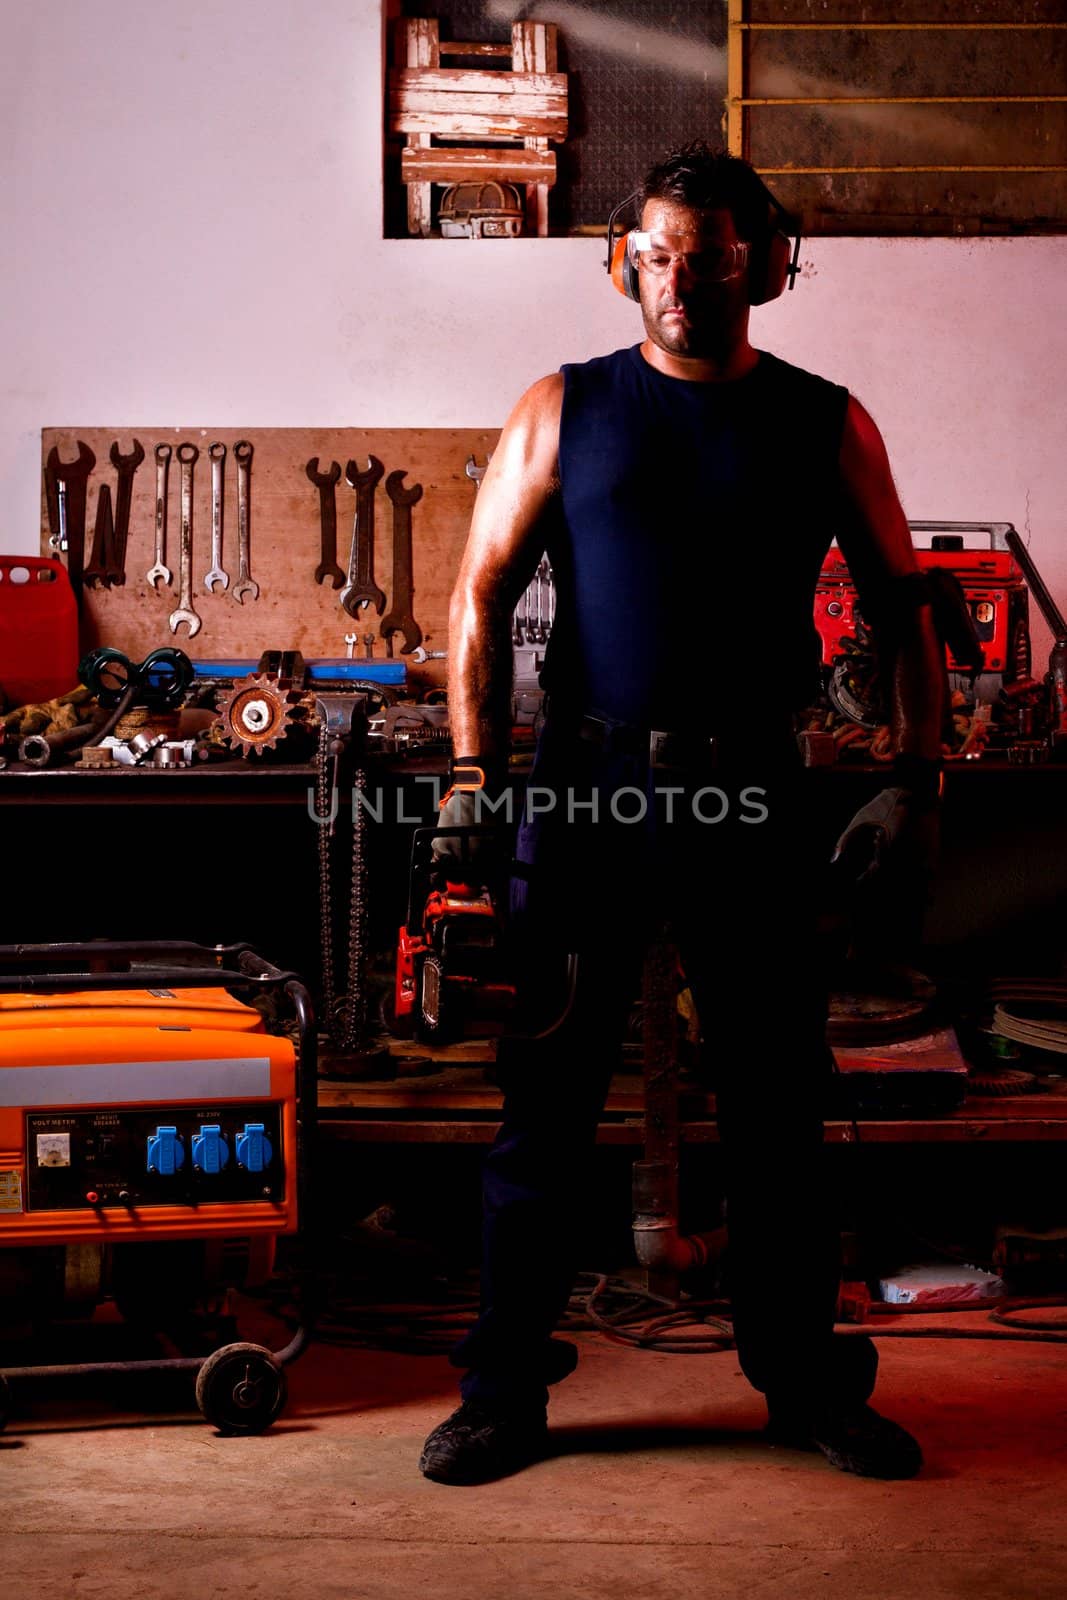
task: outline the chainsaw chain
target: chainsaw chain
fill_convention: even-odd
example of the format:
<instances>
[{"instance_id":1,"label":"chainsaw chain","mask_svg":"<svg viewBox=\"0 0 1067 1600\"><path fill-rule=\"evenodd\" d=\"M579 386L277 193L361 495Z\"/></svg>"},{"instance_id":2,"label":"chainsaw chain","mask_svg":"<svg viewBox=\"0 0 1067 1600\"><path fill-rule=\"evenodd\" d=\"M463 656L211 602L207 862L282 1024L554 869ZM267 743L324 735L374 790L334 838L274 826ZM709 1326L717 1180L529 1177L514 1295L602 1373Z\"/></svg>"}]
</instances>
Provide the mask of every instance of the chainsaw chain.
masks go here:
<instances>
[{"instance_id":1,"label":"chainsaw chain","mask_svg":"<svg viewBox=\"0 0 1067 1600\"><path fill-rule=\"evenodd\" d=\"M367 774L362 768L355 773L353 786L351 878L348 927L346 982L343 1002L336 993L332 881L332 842L335 831L334 807L337 770L336 756L331 765L329 733L325 717L320 724L316 776L316 808L319 832L318 839L322 1013L330 1040L340 1050L355 1051L364 1047L367 1021L366 979L367 959L368 911L365 878L366 807L356 798L366 792Z\"/></svg>"},{"instance_id":2,"label":"chainsaw chain","mask_svg":"<svg viewBox=\"0 0 1067 1600\"><path fill-rule=\"evenodd\" d=\"M364 1048L367 1016L366 983L367 951L367 901L365 881L365 840L367 824L366 809L360 800L366 789L367 778L365 770L361 768L354 773L352 803L352 842L351 887L349 913L347 978L341 1035L341 1048L348 1051Z\"/></svg>"},{"instance_id":3,"label":"chainsaw chain","mask_svg":"<svg viewBox=\"0 0 1067 1600\"><path fill-rule=\"evenodd\" d=\"M331 887L331 843L334 831L333 798L331 791L330 736L325 715L320 722L317 755L316 786L316 812L318 827L318 854L321 964L320 969L321 995L321 1012L327 1033L333 1040L335 1031L335 1007L333 937L333 907Z\"/></svg>"}]
</instances>

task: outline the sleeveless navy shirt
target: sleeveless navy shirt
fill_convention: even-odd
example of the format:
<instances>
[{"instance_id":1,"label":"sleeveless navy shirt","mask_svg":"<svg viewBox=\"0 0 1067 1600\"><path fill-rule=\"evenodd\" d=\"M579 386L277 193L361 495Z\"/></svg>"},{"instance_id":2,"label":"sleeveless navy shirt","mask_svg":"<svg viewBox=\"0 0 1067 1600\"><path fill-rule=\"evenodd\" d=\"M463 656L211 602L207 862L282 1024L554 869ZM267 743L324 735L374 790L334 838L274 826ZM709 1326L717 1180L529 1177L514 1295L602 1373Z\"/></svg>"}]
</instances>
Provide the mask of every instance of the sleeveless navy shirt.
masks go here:
<instances>
[{"instance_id":1,"label":"sleeveless navy shirt","mask_svg":"<svg viewBox=\"0 0 1067 1600\"><path fill-rule=\"evenodd\" d=\"M541 679L555 709L647 726L715 732L779 723L813 696L819 654L812 616L815 584L833 534L838 491L838 459L848 391L762 351L750 373L732 382L704 383L668 377L649 365L635 345L582 364L566 365L559 442L561 513L547 536L557 590L557 610Z\"/></svg>"}]
</instances>

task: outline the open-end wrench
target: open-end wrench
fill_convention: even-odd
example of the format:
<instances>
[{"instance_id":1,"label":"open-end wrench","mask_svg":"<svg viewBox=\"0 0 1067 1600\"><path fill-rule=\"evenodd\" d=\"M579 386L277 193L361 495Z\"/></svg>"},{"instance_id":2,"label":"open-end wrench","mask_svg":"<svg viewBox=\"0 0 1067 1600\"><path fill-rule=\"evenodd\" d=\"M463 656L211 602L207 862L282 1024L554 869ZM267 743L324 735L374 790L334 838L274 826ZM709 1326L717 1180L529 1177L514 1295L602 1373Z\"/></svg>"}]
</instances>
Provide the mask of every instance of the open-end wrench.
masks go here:
<instances>
[{"instance_id":1,"label":"open-end wrench","mask_svg":"<svg viewBox=\"0 0 1067 1600\"><path fill-rule=\"evenodd\" d=\"M188 638L195 636L201 628L201 619L192 607L192 546L193 524L193 469L199 454L198 448L192 442L183 442L178 446L177 457L181 467L180 575L179 606L169 615L169 627L175 633L181 623L188 624Z\"/></svg>"},{"instance_id":2,"label":"open-end wrench","mask_svg":"<svg viewBox=\"0 0 1067 1600\"><path fill-rule=\"evenodd\" d=\"M226 454L226 444L216 440L209 447L212 477L211 504L212 523L211 540L211 567L204 580L207 591L213 594L215 583L221 584L223 592L229 587L229 576L222 568L223 523L224 511L224 469Z\"/></svg>"},{"instance_id":3,"label":"open-end wrench","mask_svg":"<svg viewBox=\"0 0 1067 1600\"><path fill-rule=\"evenodd\" d=\"M239 565L238 580L231 591L231 596L237 603L242 604L246 595L256 600L260 592L258 583L252 579L250 572L250 473L253 445L248 440L240 440L234 443L233 454L238 468L238 555Z\"/></svg>"},{"instance_id":4,"label":"open-end wrench","mask_svg":"<svg viewBox=\"0 0 1067 1600\"><path fill-rule=\"evenodd\" d=\"M522 620L517 622L515 633L515 641L521 644L527 644L534 643L533 606L533 579L524 592L522 604ZM519 616L516 610L516 618Z\"/></svg>"},{"instance_id":5,"label":"open-end wrench","mask_svg":"<svg viewBox=\"0 0 1067 1600\"><path fill-rule=\"evenodd\" d=\"M145 457L145 451L139 440L133 439L133 450L127 455L120 454L117 441L113 442L109 454L109 458L116 470L118 477L114 524L113 557L105 582L110 587L112 583L120 586L125 584L126 552L130 519L134 476Z\"/></svg>"},{"instance_id":6,"label":"open-end wrench","mask_svg":"<svg viewBox=\"0 0 1067 1600\"><path fill-rule=\"evenodd\" d=\"M486 466L477 466L473 453L468 459L465 468L466 475L475 483L477 491L492 459L491 451L487 457Z\"/></svg>"},{"instance_id":7,"label":"open-end wrench","mask_svg":"<svg viewBox=\"0 0 1067 1600\"><path fill-rule=\"evenodd\" d=\"M547 568L547 561L542 559L537 568L534 580L536 584L536 622L529 635L529 642L542 645L546 643L548 636L545 627L545 599L544 592Z\"/></svg>"},{"instance_id":8,"label":"open-end wrench","mask_svg":"<svg viewBox=\"0 0 1067 1600\"><path fill-rule=\"evenodd\" d=\"M319 457L314 457L306 463L306 474L311 483L318 488L320 499L320 561L314 573L314 580L321 585L329 577L335 590L345 583L345 574L336 559L336 501L335 486L341 475L340 463L332 462L329 472L323 474L319 469Z\"/></svg>"},{"instance_id":9,"label":"open-end wrench","mask_svg":"<svg viewBox=\"0 0 1067 1600\"><path fill-rule=\"evenodd\" d=\"M50 530L48 549L55 557L66 548L65 520L62 530L60 526L59 489L59 481L55 475L55 463L58 459L57 453L53 450L49 453L44 472L47 513Z\"/></svg>"},{"instance_id":10,"label":"open-end wrench","mask_svg":"<svg viewBox=\"0 0 1067 1600\"><path fill-rule=\"evenodd\" d=\"M399 470L390 473L385 482L386 492L393 505L393 586L391 608L380 624L380 634L391 646L392 634L403 631L404 645L401 654L409 654L421 644L422 630L413 617L412 508L422 498L423 488L419 483L406 490L402 484L406 472Z\"/></svg>"},{"instance_id":11,"label":"open-end wrench","mask_svg":"<svg viewBox=\"0 0 1067 1600\"><path fill-rule=\"evenodd\" d=\"M83 441L78 440L78 460L71 463L61 463L56 447L49 452L48 469L56 480L61 480L65 487L66 510L65 523L67 565L68 575L76 597L80 600L83 578L87 488L87 480L96 463L95 453Z\"/></svg>"},{"instance_id":12,"label":"open-end wrench","mask_svg":"<svg viewBox=\"0 0 1067 1600\"><path fill-rule=\"evenodd\" d=\"M66 553L68 547L67 518L67 488L65 480L57 479L55 486L57 509L57 532L49 544L58 552Z\"/></svg>"},{"instance_id":13,"label":"open-end wrench","mask_svg":"<svg viewBox=\"0 0 1067 1600\"><path fill-rule=\"evenodd\" d=\"M164 563L166 548L168 478L172 448L169 443L160 443L155 446L156 474L155 529L155 557L153 565L146 574L147 581L155 590L161 580L166 587L172 584L172 573Z\"/></svg>"},{"instance_id":14,"label":"open-end wrench","mask_svg":"<svg viewBox=\"0 0 1067 1600\"><path fill-rule=\"evenodd\" d=\"M106 482L99 487L90 560L83 573L83 582L88 587L96 587L99 583L110 587L110 576L114 559L114 527L110 486Z\"/></svg>"},{"instance_id":15,"label":"open-end wrench","mask_svg":"<svg viewBox=\"0 0 1067 1600\"><path fill-rule=\"evenodd\" d=\"M357 617L360 610L373 603L379 616L385 610L386 596L374 581L374 510L376 486L384 474L384 465L371 454L367 471L361 473L353 459L346 466L346 481L356 490L357 500L350 551L347 581L340 594L340 605L350 616Z\"/></svg>"}]
</instances>

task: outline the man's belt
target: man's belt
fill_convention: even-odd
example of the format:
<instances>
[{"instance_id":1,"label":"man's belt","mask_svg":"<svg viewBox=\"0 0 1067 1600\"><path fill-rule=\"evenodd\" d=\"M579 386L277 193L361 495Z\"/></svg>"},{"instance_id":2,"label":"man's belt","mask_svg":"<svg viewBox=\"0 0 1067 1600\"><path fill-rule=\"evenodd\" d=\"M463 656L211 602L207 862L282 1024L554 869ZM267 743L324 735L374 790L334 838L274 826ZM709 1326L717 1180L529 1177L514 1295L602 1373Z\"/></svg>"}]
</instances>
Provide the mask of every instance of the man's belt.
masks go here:
<instances>
[{"instance_id":1,"label":"man's belt","mask_svg":"<svg viewBox=\"0 0 1067 1600\"><path fill-rule=\"evenodd\" d=\"M581 740L595 745L606 753L630 755L647 761L650 769L692 772L715 769L723 763L723 741L717 735L700 734L685 730L650 729L629 724L619 724L588 715L583 717L578 727L578 736Z\"/></svg>"}]
</instances>

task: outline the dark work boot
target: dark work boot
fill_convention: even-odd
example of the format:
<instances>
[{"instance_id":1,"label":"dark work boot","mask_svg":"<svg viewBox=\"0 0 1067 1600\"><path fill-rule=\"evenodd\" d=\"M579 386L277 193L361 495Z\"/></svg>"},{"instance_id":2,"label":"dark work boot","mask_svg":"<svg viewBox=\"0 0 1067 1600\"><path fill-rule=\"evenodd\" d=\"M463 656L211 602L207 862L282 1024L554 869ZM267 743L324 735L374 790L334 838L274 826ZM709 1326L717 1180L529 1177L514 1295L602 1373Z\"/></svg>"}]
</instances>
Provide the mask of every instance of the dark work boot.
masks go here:
<instances>
[{"instance_id":1,"label":"dark work boot","mask_svg":"<svg viewBox=\"0 0 1067 1600\"><path fill-rule=\"evenodd\" d=\"M769 1419L765 1436L773 1443L800 1449L819 1450L839 1469L882 1479L913 1477L922 1467L921 1449L913 1437L897 1424L879 1415L867 1402L875 1386L878 1358L874 1342L864 1336L835 1336L829 1370L820 1400L788 1393L768 1392Z\"/></svg>"},{"instance_id":2,"label":"dark work boot","mask_svg":"<svg viewBox=\"0 0 1067 1600\"><path fill-rule=\"evenodd\" d=\"M841 1402L825 1407L814 1417L797 1406L772 1405L765 1435L773 1443L806 1450L820 1450L835 1467L861 1475L887 1479L910 1478L918 1473L923 1463L921 1450L916 1440L901 1426L882 1416L867 1404L860 1402Z\"/></svg>"},{"instance_id":3,"label":"dark work boot","mask_svg":"<svg viewBox=\"0 0 1067 1600\"><path fill-rule=\"evenodd\" d=\"M427 1436L419 1462L419 1468L423 1475L436 1482L460 1485L481 1484L517 1472L543 1455L547 1437L547 1420L545 1407L508 1408L468 1399Z\"/></svg>"},{"instance_id":4,"label":"dark work boot","mask_svg":"<svg viewBox=\"0 0 1067 1600\"><path fill-rule=\"evenodd\" d=\"M835 1467L861 1475L885 1479L903 1479L915 1476L923 1465L923 1456L918 1442L900 1425L882 1416L867 1404L829 1406L815 1420L811 1429L813 1443Z\"/></svg>"}]
</instances>

